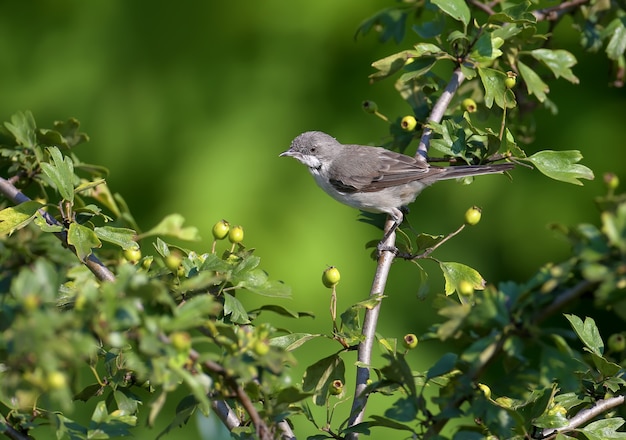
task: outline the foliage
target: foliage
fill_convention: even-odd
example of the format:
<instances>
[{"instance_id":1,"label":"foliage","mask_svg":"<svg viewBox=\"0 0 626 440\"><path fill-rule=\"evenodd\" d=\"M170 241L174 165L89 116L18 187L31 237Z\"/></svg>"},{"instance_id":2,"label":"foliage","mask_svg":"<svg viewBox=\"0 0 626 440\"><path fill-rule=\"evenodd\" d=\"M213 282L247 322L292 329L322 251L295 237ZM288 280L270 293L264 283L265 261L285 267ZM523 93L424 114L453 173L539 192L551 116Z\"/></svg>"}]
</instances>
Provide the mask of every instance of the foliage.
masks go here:
<instances>
[{"instance_id":1,"label":"foliage","mask_svg":"<svg viewBox=\"0 0 626 440\"><path fill-rule=\"evenodd\" d=\"M267 275L253 249L243 245L243 230L224 221L215 224L213 249L202 254L186 247L198 237L196 228L185 226L183 217L174 213L147 231L141 231L123 198L108 188L106 168L81 162L75 151L89 139L75 119L55 123L51 129L38 128L31 112L18 112L3 126L0 136L1 245L0 250L0 432L13 439L25 438L34 427L50 424L59 438L110 438L132 434L141 413L152 426L175 389L187 392L160 437L189 420L196 410L216 413L237 438L290 436L295 422L305 418L320 430L316 438L353 438L383 429L398 430L418 438L442 438L445 428L456 438L570 438L578 433L588 438L623 438L621 414L613 412L624 403L624 335L602 336L592 316L565 315L569 328L547 326L548 320L585 294L596 309L622 320L626 318L626 195L616 194L616 176L607 176L608 193L596 199L601 225L555 226L571 244L571 257L541 268L529 280L486 285L478 271L462 263L440 261L431 254L465 227L441 237L402 230L398 256L415 263L421 278L420 294L427 295L427 276L418 260L436 260L445 277L444 294L434 299L442 319L418 340L454 341L459 350L445 354L425 371L417 371L407 362L407 350L421 350L415 335L406 335L404 345L377 333L376 340L385 360L380 366L369 362L367 348L373 346L372 314L384 299L384 282L372 286L372 295L336 314L336 297L341 291L338 271L327 285L332 290L331 323L328 334L294 333L271 325L273 314L295 319L309 315L282 307L280 300L290 295L290 288ZM370 101L371 114L389 121L390 147L403 151L418 139L418 155L434 151L452 165L507 160L534 168L552 179L577 184L594 177L578 151L542 150L528 157L520 144L532 140L533 111L540 107L557 108L548 98L551 77L577 83L574 54L552 46L552 31L567 13L582 32L581 42L587 50L604 51L615 67L616 85L623 74L626 33L622 10L606 2L567 2L544 8L533 2L406 1L363 22L357 34L378 30L381 40L405 41L408 21L415 19L410 35L420 43L373 63L372 82L399 75L394 88L411 107L411 124L401 123L408 116L388 117ZM292 352L314 339L327 340L328 348L301 378L291 378ZM348 400L346 361L358 346L357 385L349 420L335 420L334 408ZM389 403L383 414L361 415L370 394L383 395ZM73 401L96 401L91 420L72 420ZM240 293L246 291L271 301L250 311ZM310 404L326 407L326 421L318 421ZM378 270L395 258L382 255Z\"/></svg>"}]
</instances>

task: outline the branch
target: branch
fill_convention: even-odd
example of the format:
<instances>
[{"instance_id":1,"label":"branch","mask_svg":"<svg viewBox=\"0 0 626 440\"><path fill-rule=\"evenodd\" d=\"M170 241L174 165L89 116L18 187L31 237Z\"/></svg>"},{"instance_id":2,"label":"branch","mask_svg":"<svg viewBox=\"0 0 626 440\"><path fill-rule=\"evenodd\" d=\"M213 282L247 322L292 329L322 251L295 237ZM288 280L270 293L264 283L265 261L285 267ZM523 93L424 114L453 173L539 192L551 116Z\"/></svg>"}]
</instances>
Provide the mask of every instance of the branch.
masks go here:
<instances>
[{"instance_id":1,"label":"branch","mask_svg":"<svg viewBox=\"0 0 626 440\"><path fill-rule=\"evenodd\" d=\"M574 9L584 4L589 2L589 0L573 0L560 3L555 6L537 10L531 12L535 17L537 21L555 21L559 20L562 16Z\"/></svg>"},{"instance_id":2,"label":"branch","mask_svg":"<svg viewBox=\"0 0 626 440\"><path fill-rule=\"evenodd\" d=\"M606 399L598 400L594 405L581 411L570 419L568 424L566 426L554 429L550 429L543 432L542 439L546 439L556 437L557 434L572 430L600 415L618 406L622 405L625 401L625 395L621 395Z\"/></svg>"},{"instance_id":3,"label":"branch","mask_svg":"<svg viewBox=\"0 0 626 440\"><path fill-rule=\"evenodd\" d=\"M92 254L83 262L100 281L114 281L115 277L111 271L96 257ZM0 193L17 205L31 200L31 199L18 190L14 185L4 178L0 177ZM43 209L40 209L39 212L47 223L53 226L57 226L61 225L56 219ZM66 248L71 249L67 241L67 234L65 230L55 234Z\"/></svg>"},{"instance_id":4,"label":"branch","mask_svg":"<svg viewBox=\"0 0 626 440\"><path fill-rule=\"evenodd\" d=\"M369 377L369 369L368 367L371 363L372 351L375 339L376 328L380 310L381 302L377 302L375 306L370 309L366 309L363 325L362 334L364 338L358 348L358 358L359 366L357 366L356 381L354 397L348 424L349 428L363 421L367 401L369 396L364 393ZM383 251L378 259L378 263L375 275L370 292L370 298L378 297L384 292L391 265L396 255L391 251ZM384 243L385 248L394 248L396 235L393 231ZM394 226L394 221L388 218L385 227L385 236ZM358 433L352 433L347 436L348 439L356 440L358 437Z\"/></svg>"},{"instance_id":5,"label":"branch","mask_svg":"<svg viewBox=\"0 0 626 440\"><path fill-rule=\"evenodd\" d=\"M452 74L452 78L435 104L427 121L437 123L441 122L444 114L457 90L465 78L465 77L460 68L456 68ZM434 131L426 124L424 128L416 154L426 157L428 152L430 139Z\"/></svg>"},{"instance_id":6,"label":"branch","mask_svg":"<svg viewBox=\"0 0 626 440\"><path fill-rule=\"evenodd\" d=\"M0 424L3 428L0 431L7 437L12 440L32 440L33 437L18 431L7 421L4 415L0 414Z\"/></svg>"}]
</instances>

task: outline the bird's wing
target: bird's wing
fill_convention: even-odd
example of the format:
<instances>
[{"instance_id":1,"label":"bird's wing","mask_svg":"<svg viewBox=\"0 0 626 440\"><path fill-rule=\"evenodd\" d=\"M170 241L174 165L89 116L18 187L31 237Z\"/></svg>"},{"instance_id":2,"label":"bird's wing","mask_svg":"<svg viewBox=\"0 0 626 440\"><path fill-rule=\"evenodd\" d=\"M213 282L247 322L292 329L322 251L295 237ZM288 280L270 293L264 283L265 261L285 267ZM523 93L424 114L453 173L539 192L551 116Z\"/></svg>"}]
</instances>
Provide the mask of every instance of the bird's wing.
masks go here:
<instances>
[{"instance_id":1,"label":"bird's wing","mask_svg":"<svg viewBox=\"0 0 626 440\"><path fill-rule=\"evenodd\" d=\"M373 192L426 178L430 180L434 175L443 172L443 168L430 167L424 158L415 158L381 148L375 148L377 155L377 160L371 160L371 154L365 155L366 159L360 160L359 155L355 155L349 159L351 165L349 173L338 170L330 175L343 176L342 179L331 179L331 184L339 191L348 193L353 192ZM371 149L373 147L362 147Z\"/></svg>"}]
</instances>

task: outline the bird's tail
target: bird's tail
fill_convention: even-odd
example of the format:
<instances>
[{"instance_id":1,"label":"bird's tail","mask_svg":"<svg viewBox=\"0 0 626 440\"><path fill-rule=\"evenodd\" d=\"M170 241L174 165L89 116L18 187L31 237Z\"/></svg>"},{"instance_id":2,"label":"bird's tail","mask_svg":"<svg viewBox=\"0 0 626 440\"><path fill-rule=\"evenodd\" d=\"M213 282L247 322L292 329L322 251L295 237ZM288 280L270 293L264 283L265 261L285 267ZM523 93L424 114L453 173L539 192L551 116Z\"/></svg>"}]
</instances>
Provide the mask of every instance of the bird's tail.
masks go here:
<instances>
[{"instance_id":1,"label":"bird's tail","mask_svg":"<svg viewBox=\"0 0 626 440\"><path fill-rule=\"evenodd\" d=\"M503 163L501 164L478 165L456 166L445 167L445 172L438 176L439 179L453 179L486 174L503 173L515 167L515 165L511 163Z\"/></svg>"}]
</instances>

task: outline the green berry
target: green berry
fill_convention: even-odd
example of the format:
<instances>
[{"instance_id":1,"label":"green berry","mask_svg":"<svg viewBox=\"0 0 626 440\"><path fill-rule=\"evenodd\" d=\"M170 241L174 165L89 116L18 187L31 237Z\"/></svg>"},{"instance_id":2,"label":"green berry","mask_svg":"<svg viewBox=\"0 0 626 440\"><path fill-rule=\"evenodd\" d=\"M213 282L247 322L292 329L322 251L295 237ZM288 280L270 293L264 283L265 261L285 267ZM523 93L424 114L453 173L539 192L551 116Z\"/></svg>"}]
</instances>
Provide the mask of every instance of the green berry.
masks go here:
<instances>
[{"instance_id":1,"label":"green berry","mask_svg":"<svg viewBox=\"0 0 626 440\"><path fill-rule=\"evenodd\" d=\"M225 220L221 220L215 224L212 229L212 233L215 239L218 240L222 240L228 235L230 227L229 223Z\"/></svg>"},{"instance_id":2,"label":"green berry","mask_svg":"<svg viewBox=\"0 0 626 440\"><path fill-rule=\"evenodd\" d=\"M473 113L477 111L477 105L475 101L471 98L467 98L462 101L462 106L463 110L468 112L469 113Z\"/></svg>"},{"instance_id":3,"label":"green berry","mask_svg":"<svg viewBox=\"0 0 626 440\"><path fill-rule=\"evenodd\" d=\"M188 351L191 347L191 337L189 333L180 331L179 332L175 332L170 335L170 341L172 345L176 350L180 352L184 352Z\"/></svg>"},{"instance_id":4,"label":"green berry","mask_svg":"<svg viewBox=\"0 0 626 440\"><path fill-rule=\"evenodd\" d=\"M466 296L470 296L473 295L474 291L474 287L471 282L470 282L466 280L462 280L459 284L457 289L460 295Z\"/></svg>"},{"instance_id":5,"label":"green berry","mask_svg":"<svg viewBox=\"0 0 626 440\"><path fill-rule=\"evenodd\" d=\"M124 250L124 258L128 261L132 263L136 263L141 259L142 255L141 251L139 247L135 248L132 248Z\"/></svg>"},{"instance_id":6,"label":"green berry","mask_svg":"<svg viewBox=\"0 0 626 440\"><path fill-rule=\"evenodd\" d=\"M473 206L466 211L465 216L465 223L468 225L473 226L479 223L481 219L481 209L475 206Z\"/></svg>"},{"instance_id":7,"label":"green berry","mask_svg":"<svg viewBox=\"0 0 626 440\"><path fill-rule=\"evenodd\" d=\"M403 117L400 124L403 130L408 131L412 131L416 128L417 124L417 121L415 117L411 115L410 115Z\"/></svg>"},{"instance_id":8,"label":"green berry","mask_svg":"<svg viewBox=\"0 0 626 440\"><path fill-rule=\"evenodd\" d=\"M242 227L240 226L234 226L229 230L228 234L228 238L231 243L241 243L243 240L244 236L244 232Z\"/></svg>"},{"instance_id":9,"label":"green berry","mask_svg":"<svg viewBox=\"0 0 626 440\"><path fill-rule=\"evenodd\" d=\"M329 388L329 391L331 395L335 395L336 396L342 393L344 388L344 383L340 380L334 380L331 384Z\"/></svg>"},{"instance_id":10,"label":"green berry","mask_svg":"<svg viewBox=\"0 0 626 440\"><path fill-rule=\"evenodd\" d=\"M412 349L416 347L418 344L418 339L416 335L414 334L406 334L403 338L403 343L404 347L408 349Z\"/></svg>"},{"instance_id":11,"label":"green berry","mask_svg":"<svg viewBox=\"0 0 626 440\"><path fill-rule=\"evenodd\" d=\"M615 333L610 336L607 342L610 351L615 353L624 351L626 348L626 337L621 333Z\"/></svg>"},{"instance_id":12,"label":"green berry","mask_svg":"<svg viewBox=\"0 0 626 440\"><path fill-rule=\"evenodd\" d=\"M253 349L254 353L259 356L263 356L267 354L268 353L270 348L269 343L265 340L257 340L254 342Z\"/></svg>"},{"instance_id":13,"label":"green berry","mask_svg":"<svg viewBox=\"0 0 626 440\"><path fill-rule=\"evenodd\" d=\"M507 77L504 81L504 84L507 89L509 89L513 88L516 84L516 77L517 75L513 72L509 71L508 73L507 71Z\"/></svg>"},{"instance_id":14,"label":"green berry","mask_svg":"<svg viewBox=\"0 0 626 440\"><path fill-rule=\"evenodd\" d=\"M332 266L326 269L323 273L322 279L323 283L327 288L331 288L335 286L340 280L340 272L336 267Z\"/></svg>"},{"instance_id":15,"label":"green berry","mask_svg":"<svg viewBox=\"0 0 626 440\"><path fill-rule=\"evenodd\" d=\"M372 114L377 112L378 110L377 104L373 101L367 100L362 102L362 107L365 112L368 113Z\"/></svg>"},{"instance_id":16,"label":"green berry","mask_svg":"<svg viewBox=\"0 0 626 440\"><path fill-rule=\"evenodd\" d=\"M165 264L168 269L173 272L177 272L182 262L182 257L179 252L173 252L171 253L165 257Z\"/></svg>"},{"instance_id":17,"label":"green berry","mask_svg":"<svg viewBox=\"0 0 626 440\"><path fill-rule=\"evenodd\" d=\"M48 388L52 390L57 390L66 387L67 383L67 378L62 372L58 371L54 371L47 375L46 381Z\"/></svg>"},{"instance_id":18,"label":"green berry","mask_svg":"<svg viewBox=\"0 0 626 440\"><path fill-rule=\"evenodd\" d=\"M614 190L618 187L619 183L619 179L617 175L609 172L610 173L605 173L603 178L604 182L608 189L613 190Z\"/></svg>"}]
</instances>

